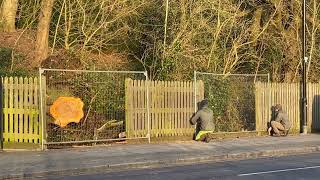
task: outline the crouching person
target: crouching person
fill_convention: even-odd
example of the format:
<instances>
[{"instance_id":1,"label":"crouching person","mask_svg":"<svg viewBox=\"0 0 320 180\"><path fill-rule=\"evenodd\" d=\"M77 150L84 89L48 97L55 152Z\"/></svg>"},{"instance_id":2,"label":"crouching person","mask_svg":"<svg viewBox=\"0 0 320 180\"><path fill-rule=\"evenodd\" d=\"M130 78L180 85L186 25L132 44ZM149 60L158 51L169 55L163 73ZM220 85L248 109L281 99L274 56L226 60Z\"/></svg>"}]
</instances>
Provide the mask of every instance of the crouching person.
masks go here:
<instances>
[{"instance_id":1,"label":"crouching person","mask_svg":"<svg viewBox=\"0 0 320 180\"><path fill-rule=\"evenodd\" d=\"M280 136L280 134L284 134L286 136L288 133L291 127L291 123L289 120L287 113L282 110L282 106L279 104L277 104L274 109L275 111L275 120L271 121L271 126L268 130L270 136L272 130L274 132L274 136Z\"/></svg>"},{"instance_id":2,"label":"crouching person","mask_svg":"<svg viewBox=\"0 0 320 180\"><path fill-rule=\"evenodd\" d=\"M207 100L203 100L200 104L200 108L191 119L190 122L193 125L197 124L197 130L195 140L197 141L201 141L210 142L211 139L209 134L213 132L215 128L213 121L213 112L208 106L208 102Z\"/></svg>"}]
</instances>

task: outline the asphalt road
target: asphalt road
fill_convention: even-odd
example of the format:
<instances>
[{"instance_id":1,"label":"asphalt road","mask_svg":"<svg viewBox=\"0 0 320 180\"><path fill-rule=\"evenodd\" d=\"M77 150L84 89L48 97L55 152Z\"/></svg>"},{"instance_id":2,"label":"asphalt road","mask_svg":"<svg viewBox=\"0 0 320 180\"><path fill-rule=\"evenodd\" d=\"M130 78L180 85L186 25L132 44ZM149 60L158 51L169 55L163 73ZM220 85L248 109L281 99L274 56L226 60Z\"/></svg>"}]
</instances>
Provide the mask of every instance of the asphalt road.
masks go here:
<instances>
[{"instance_id":1,"label":"asphalt road","mask_svg":"<svg viewBox=\"0 0 320 180\"><path fill-rule=\"evenodd\" d=\"M119 172L94 174L80 175L69 176L65 177L45 178L46 179L81 180L97 179L116 180L190 180L200 180L219 179L242 180L265 180L263 179L272 180L320 180L320 153L311 154L272 158L268 158L248 160L234 161L214 163L199 164L153 169L132 170Z\"/></svg>"}]
</instances>

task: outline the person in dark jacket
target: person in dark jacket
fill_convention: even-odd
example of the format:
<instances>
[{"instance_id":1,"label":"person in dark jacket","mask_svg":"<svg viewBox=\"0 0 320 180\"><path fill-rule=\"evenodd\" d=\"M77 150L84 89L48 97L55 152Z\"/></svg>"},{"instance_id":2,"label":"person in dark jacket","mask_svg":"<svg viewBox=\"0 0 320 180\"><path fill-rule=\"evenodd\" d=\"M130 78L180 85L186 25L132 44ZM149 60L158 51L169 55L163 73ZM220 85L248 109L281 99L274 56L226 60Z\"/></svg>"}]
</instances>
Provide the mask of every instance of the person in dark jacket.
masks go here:
<instances>
[{"instance_id":1,"label":"person in dark jacket","mask_svg":"<svg viewBox=\"0 0 320 180\"><path fill-rule=\"evenodd\" d=\"M208 137L208 133L212 133L214 131L215 127L213 121L213 112L208 106L208 102L206 99L200 102L200 108L192 118L191 117L190 123L193 125L197 124L199 131L200 132L197 132L195 140L198 141L204 141L209 142L211 139L209 135Z\"/></svg>"},{"instance_id":2,"label":"person in dark jacket","mask_svg":"<svg viewBox=\"0 0 320 180\"><path fill-rule=\"evenodd\" d=\"M274 120L272 121L271 122L271 126L268 130L270 136L271 134L271 130L273 130L274 134L274 136L280 136L280 132L285 133L283 134L287 135L289 130L291 127L291 122L289 120L287 113L283 111L282 106L279 104L277 104L274 109L275 111L275 116L276 116Z\"/></svg>"}]
</instances>

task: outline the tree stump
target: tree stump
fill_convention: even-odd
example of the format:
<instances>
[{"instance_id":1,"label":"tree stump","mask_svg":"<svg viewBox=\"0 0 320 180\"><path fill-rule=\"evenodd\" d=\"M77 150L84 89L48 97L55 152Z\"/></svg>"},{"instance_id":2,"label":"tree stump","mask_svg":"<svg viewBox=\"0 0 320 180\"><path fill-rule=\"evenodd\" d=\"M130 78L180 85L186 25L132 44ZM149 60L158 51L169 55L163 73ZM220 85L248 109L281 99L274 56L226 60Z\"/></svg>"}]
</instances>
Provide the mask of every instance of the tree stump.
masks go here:
<instances>
[{"instance_id":1,"label":"tree stump","mask_svg":"<svg viewBox=\"0 0 320 180\"><path fill-rule=\"evenodd\" d=\"M58 99L54 101L53 105L50 108L50 113L55 120L54 123L55 124L61 127L65 127L66 126L71 122L79 123L81 119L84 115L83 110L84 103L82 102L80 98L70 97L59 97Z\"/></svg>"}]
</instances>

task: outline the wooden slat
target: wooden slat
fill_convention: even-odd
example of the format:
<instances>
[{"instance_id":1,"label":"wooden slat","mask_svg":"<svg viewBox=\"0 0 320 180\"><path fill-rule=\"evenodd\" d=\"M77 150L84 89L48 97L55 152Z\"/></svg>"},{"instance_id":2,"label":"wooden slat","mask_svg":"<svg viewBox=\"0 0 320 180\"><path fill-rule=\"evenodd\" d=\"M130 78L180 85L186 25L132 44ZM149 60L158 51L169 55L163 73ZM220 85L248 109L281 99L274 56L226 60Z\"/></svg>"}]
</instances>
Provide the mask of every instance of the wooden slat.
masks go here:
<instances>
[{"instance_id":1,"label":"wooden slat","mask_svg":"<svg viewBox=\"0 0 320 180\"><path fill-rule=\"evenodd\" d=\"M155 136L158 137L159 133L159 123L160 125L159 121L160 117L159 119L159 110L158 112L159 106L159 91L160 93L158 81L155 81L155 92L154 97L155 101L154 105L155 121L155 129L154 127Z\"/></svg>"},{"instance_id":2,"label":"wooden slat","mask_svg":"<svg viewBox=\"0 0 320 180\"><path fill-rule=\"evenodd\" d=\"M148 122L147 107L147 81L142 81L142 85L143 89L142 87L143 94L142 92L143 102L143 130L144 132L142 136L146 136L147 135L148 125L149 125Z\"/></svg>"},{"instance_id":3,"label":"wooden slat","mask_svg":"<svg viewBox=\"0 0 320 180\"><path fill-rule=\"evenodd\" d=\"M171 131L173 130L172 125L173 127L172 114L172 108L173 110L172 105L172 88L171 81L167 81L167 105L168 109L167 113L168 125L168 129ZM174 134L172 133L170 133L169 137L170 136L174 136Z\"/></svg>"},{"instance_id":4,"label":"wooden slat","mask_svg":"<svg viewBox=\"0 0 320 180\"><path fill-rule=\"evenodd\" d=\"M255 85L255 117L256 121L255 128L256 130L260 128L260 123L259 125L260 120L260 116L258 115L261 115L257 112L261 111L259 109L259 103L260 105L259 98L259 91L258 89L260 85L260 82L257 82Z\"/></svg>"},{"instance_id":5,"label":"wooden slat","mask_svg":"<svg viewBox=\"0 0 320 180\"><path fill-rule=\"evenodd\" d=\"M166 111L166 117L167 125L167 129L172 132L172 122L171 115L172 111L171 104L172 101L170 97L171 97L171 86L170 81L167 81L166 84L166 102L167 100L166 106L167 110ZM169 136L173 136L173 133L170 133Z\"/></svg>"},{"instance_id":6,"label":"wooden slat","mask_svg":"<svg viewBox=\"0 0 320 180\"><path fill-rule=\"evenodd\" d=\"M5 76L3 85L4 91L4 111L3 109L4 117L4 141L7 142L9 141L9 122L8 113L9 103L8 82L8 78L6 77Z\"/></svg>"},{"instance_id":7,"label":"wooden slat","mask_svg":"<svg viewBox=\"0 0 320 180\"><path fill-rule=\"evenodd\" d=\"M19 117L19 127L20 133L24 134L22 135L23 137L22 142L26 142L25 139L24 135L26 131L27 127L27 126L24 125L24 120L25 122L23 114L24 113L23 110L24 109L23 104L24 97L23 94L24 93L23 86L23 79L21 76L19 79L19 96L18 109L21 110L18 117Z\"/></svg>"},{"instance_id":8,"label":"wooden slat","mask_svg":"<svg viewBox=\"0 0 320 180\"><path fill-rule=\"evenodd\" d=\"M145 103L146 99L145 94L145 81L143 80L140 81L141 85L140 89L141 95L140 93L141 99L141 121L140 119L141 123L141 128L142 132L143 132L147 129L147 121L145 109ZM147 135L144 133L142 133L140 136L140 137L144 137Z\"/></svg>"},{"instance_id":9,"label":"wooden slat","mask_svg":"<svg viewBox=\"0 0 320 180\"><path fill-rule=\"evenodd\" d=\"M307 113L307 124L309 129L311 129L312 125L313 127L312 114L312 110L313 106L312 105L312 101L314 94L314 88L313 84L309 83L307 85L308 90L307 93L307 106L308 104Z\"/></svg>"},{"instance_id":10,"label":"wooden slat","mask_svg":"<svg viewBox=\"0 0 320 180\"><path fill-rule=\"evenodd\" d=\"M170 92L170 86L169 81L166 81L165 84L165 89L166 87L165 94L165 106L164 104L165 112L165 118L166 126L167 132L168 130L167 136L172 136L171 122L170 113L170 98L169 100Z\"/></svg>"},{"instance_id":11,"label":"wooden slat","mask_svg":"<svg viewBox=\"0 0 320 180\"><path fill-rule=\"evenodd\" d=\"M145 126L145 122L146 124L145 119L144 104L145 100L144 93L144 83L145 81L140 80L140 91L139 89L140 93L140 107L141 111L140 116L140 120L139 120L141 124L140 128L142 132L146 129ZM145 135L142 133L140 133L140 137L144 137Z\"/></svg>"},{"instance_id":12,"label":"wooden slat","mask_svg":"<svg viewBox=\"0 0 320 180\"><path fill-rule=\"evenodd\" d=\"M137 89L137 84L136 80L133 80L133 95L134 93L133 100L133 109L137 108L137 104L138 100L137 92L136 87ZM134 117L133 122L134 126L133 127L134 132L132 133L134 133L134 137L136 137L137 136L136 131L138 129L137 126L137 120L138 116L137 113L134 113L133 119Z\"/></svg>"},{"instance_id":13,"label":"wooden slat","mask_svg":"<svg viewBox=\"0 0 320 180\"><path fill-rule=\"evenodd\" d=\"M140 89L139 91L140 85L140 80L135 80L136 86L135 85L136 89L136 93L137 97L136 106L137 109L140 109L141 100L140 93ZM141 116L140 118L141 114L140 112L135 113L137 114L136 125L136 130L140 130L141 128L141 121L140 123ZM136 134L137 138L139 136L138 133Z\"/></svg>"},{"instance_id":14,"label":"wooden slat","mask_svg":"<svg viewBox=\"0 0 320 180\"><path fill-rule=\"evenodd\" d=\"M10 142L14 142L15 141L14 130L14 126L13 113L12 109L14 108L13 105L14 96L13 95L13 79L11 76L9 79L9 110L10 108L9 115L9 136Z\"/></svg>"},{"instance_id":15,"label":"wooden slat","mask_svg":"<svg viewBox=\"0 0 320 180\"><path fill-rule=\"evenodd\" d=\"M175 98L174 91L174 81L169 81L169 90L170 88L168 97L169 99L169 112L170 124L170 128L172 131L171 136L175 136L176 135L176 131L173 130L175 130L174 125L175 127L175 121L174 117L175 110L174 106L175 106L174 96Z\"/></svg>"},{"instance_id":16,"label":"wooden slat","mask_svg":"<svg viewBox=\"0 0 320 180\"><path fill-rule=\"evenodd\" d=\"M170 136L170 132L171 132L169 128L168 113L168 101L167 97L168 91L168 86L167 81L163 81L162 84L163 88L162 95L162 100L163 102L162 107L163 111L162 109L163 115L163 123L164 121L163 127L165 130L165 134L168 136Z\"/></svg>"},{"instance_id":17,"label":"wooden slat","mask_svg":"<svg viewBox=\"0 0 320 180\"><path fill-rule=\"evenodd\" d=\"M154 131L153 130L155 125L154 114L154 81L149 81L149 91L150 109L149 108L150 112L150 136L153 136Z\"/></svg>"},{"instance_id":18,"label":"wooden slat","mask_svg":"<svg viewBox=\"0 0 320 180\"><path fill-rule=\"evenodd\" d=\"M176 80L174 83L174 93L173 91L174 97L174 108L176 111L174 113L174 129L176 129L176 135L180 132L177 131L178 128L179 130L178 121L178 93L177 95L178 87L178 83Z\"/></svg>"},{"instance_id":19,"label":"wooden slat","mask_svg":"<svg viewBox=\"0 0 320 180\"><path fill-rule=\"evenodd\" d=\"M186 96L187 98L186 102L187 106L186 109L187 107L187 120L188 118L187 122L188 128L191 128L191 124L189 122L190 117L191 119L192 114L190 112L191 109L190 108L192 107L191 103L192 95L191 91L192 93L192 87L193 89L191 82L187 82L187 92Z\"/></svg>"},{"instance_id":20,"label":"wooden slat","mask_svg":"<svg viewBox=\"0 0 320 180\"><path fill-rule=\"evenodd\" d=\"M140 117L139 121L140 125L141 134L140 132L139 137L144 137L143 131L145 130L145 126L144 111L144 100L145 102L144 95L144 83L143 85L144 81L143 80L139 80L139 91L140 101L139 105L140 113Z\"/></svg>"},{"instance_id":21,"label":"wooden slat","mask_svg":"<svg viewBox=\"0 0 320 180\"><path fill-rule=\"evenodd\" d=\"M19 116L18 118L19 112L15 110L18 110L18 106L19 90L18 78L16 77L14 77L13 88L13 106L13 112L12 110L13 115L14 131L14 136L15 142L21 142L23 137L21 137L22 133L20 135L19 130Z\"/></svg>"},{"instance_id":22,"label":"wooden slat","mask_svg":"<svg viewBox=\"0 0 320 180\"><path fill-rule=\"evenodd\" d=\"M130 94L130 92L128 88L129 88L129 82L128 84L129 78L128 78L126 79L125 80L125 128L126 134L129 138L130 136L129 132L130 132L129 128L130 126L128 125L129 119L130 110L129 105L129 97L128 97Z\"/></svg>"},{"instance_id":23,"label":"wooden slat","mask_svg":"<svg viewBox=\"0 0 320 180\"><path fill-rule=\"evenodd\" d=\"M150 105L150 113L151 119L150 134L152 138L154 136L155 122L155 117L154 106L155 103L154 92L155 94L154 89L154 81L149 81L149 91L150 95L149 93Z\"/></svg>"},{"instance_id":24,"label":"wooden slat","mask_svg":"<svg viewBox=\"0 0 320 180\"><path fill-rule=\"evenodd\" d=\"M186 97L186 88L185 90L186 86L186 82L184 80L181 85L182 85L181 88L181 111L182 109L181 118L181 124L182 128L186 128L187 126L187 124L186 119L187 121L186 114L186 108L185 110L186 104L185 105ZM181 133L184 134L184 132Z\"/></svg>"},{"instance_id":25,"label":"wooden slat","mask_svg":"<svg viewBox=\"0 0 320 180\"><path fill-rule=\"evenodd\" d=\"M132 94L131 90L132 88L132 80L129 78L125 80L125 112L126 113L125 116L126 121L125 124L126 128L126 132L127 136L131 138L131 131L132 131L131 127L132 127L130 123L132 122L130 120L132 116L131 112L132 114L132 98L131 100Z\"/></svg>"},{"instance_id":26,"label":"wooden slat","mask_svg":"<svg viewBox=\"0 0 320 180\"><path fill-rule=\"evenodd\" d=\"M29 112L30 107L29 100L29 80L28 78L24 78L24 107L26 111L24 113L25 118L27 122L28 127L28 131L26 135L26 136L28 140L28 142L32 143L33 124L31 119L30 116L31 116Z\"/></svg>"},{"instance_id":27,"label":"wooden slat","mask_svg":"<svg viewBox=\"0 0 320 180\"><path fill-rule=\"evenodd\" d=\"M176 90L177 98L177 110L178 108L177 115L177 131L180 135L181 133L181 128L182 130L181 121L181 83L179 80L177 83L177 92Z\"/></svg>"},{"instance_id":28,"label":"wooden slat","mask_svg":"<svg viewBox=\"0 0 320 180\"><path fill-rule=\"evenodd\" d=\"M32 78L28 78L28 96L29 112L29 122L31 127L30 131L32 132L28 135L30 136L31 142L35 142L34 133L35 135L35 128L34 119L34 115L31 110L32 110L33 106L33 83Z\"/></svg>"},{"instance_id":29,"label":"wooden slat","mask_svg":"<svg viewBox=\"0 0 320 180\"><path fill-rule=\"evenodd\" d=\"M38 131L38 127L39 125L37 120L37 116L34 110L35 107L34 102L34 96L35 98L34 91L35 86L34 83L33 78L29 78L29 93L30 115L31 113L30 119L32 122L33 129L32 130L32 138L34 143L37 143L38 141L38 136L39 132Z\"/></svg>"},{"instance_id":30,"label":"wooden slat","mask_svg":"<svg viewBox=\"0 0 320 180\"><path fill-rule=\"evenodd\" d=\"M139 79L137 82L137 94L138 98L137 107L138 113L137 111L138 117L137 122L138 124L137 123L138 130L140 130L141 132L142 128L142 113L141 108L142 104L141 89L141 82ZM141 134L141 133L136 134L138 135L139 138Z\"/></svg>"},{"instance_id":31,"label":"wooden slat","mask_svg":"<svg viewBox=\"0 0 320 180\"><path fill-rule=\"evenodd\" d=\"M165 119L164 102L165 103L164 97L164 93L166 90L164 86L164 81L160 81L159 83L161 91L159 92L159 96L160 104L159 102L160 110L160 121L161 125L160 128L162 132L161 133L161 134L165 133L166 130Z\"/></svg>"},{"instance_id":32,"label":"wooden slat","mask_svg":"<svg viewBox=\"0 0 320 180\"><path fill-rule=\"evenodd\" d=\"M162 90L160 85L160 81L156 81L156 101L155 105L156 115L156 135L158 138L161 134L162 129L161 128L162 124L161 123L161 108L160 110L161 106L161 92Z\"/></svg>"},{"instance_id":33,"label":"wooden slat","mask_svg":"<svg viewBox=\"0 0 320 180\"><path fill-rule=\"evenodd\" d=\"M40 135L41 133L40 129L41 125L40 120L39 111L37 111L39 108L38 99L39 101L38 91L39 93L39 82L38 78L34 78L33 81L33 103L34 119L34 127L35 131L36 143L41 143Z\"/></svg>"}]
</instances>

